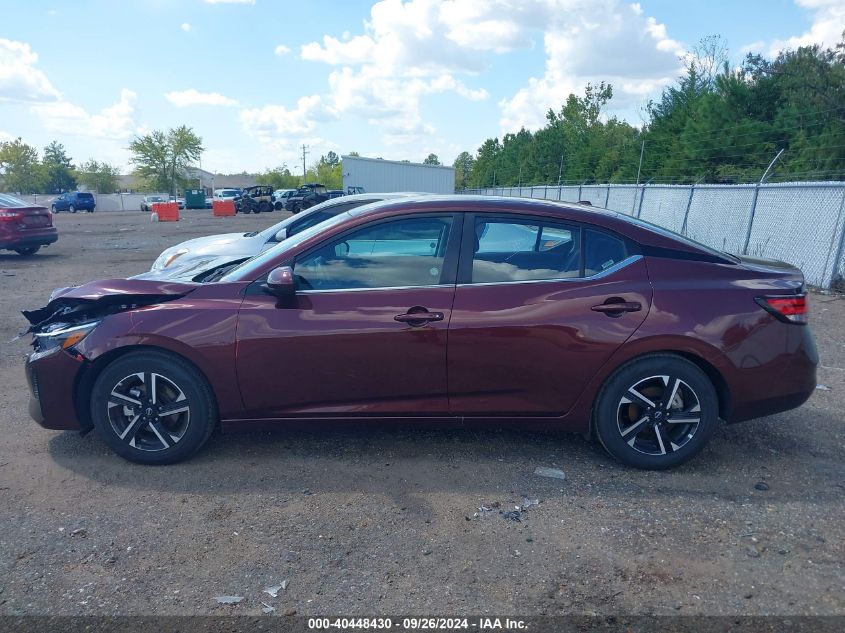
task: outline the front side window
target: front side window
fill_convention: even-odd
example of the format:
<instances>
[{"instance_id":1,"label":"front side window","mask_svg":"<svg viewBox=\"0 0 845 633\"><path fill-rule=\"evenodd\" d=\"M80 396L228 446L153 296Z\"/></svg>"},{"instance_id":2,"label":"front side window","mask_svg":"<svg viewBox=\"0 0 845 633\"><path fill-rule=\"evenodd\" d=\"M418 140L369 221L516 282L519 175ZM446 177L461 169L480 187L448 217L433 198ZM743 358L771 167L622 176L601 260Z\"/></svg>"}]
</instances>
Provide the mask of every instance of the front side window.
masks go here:
<instances>
[{"instance_id":1,"label":"front side window","mask_svg":"<svg viewBox=\"0 0 845 633\"><path fill-rule=\"evenodd\" d=\"M475 218L475 245L473 257L471 281L475 283L488 283L539 280L567 279L579 277L581 261L580 232L578 228L543 221Z\"/></svg>"},{"instance_id":2,"label":"front side window","mask_svg":"<svg viewBox=\"0 0 845 633\"><path fill-rule=\"evenodd\" d=\"M381 223L361 229L325 244L296 262L294 269L298 288L305 290L326 290L439 285L441 281L447 244L452 222L451 218L412 218Z\"/></svg>"}]
</instances>

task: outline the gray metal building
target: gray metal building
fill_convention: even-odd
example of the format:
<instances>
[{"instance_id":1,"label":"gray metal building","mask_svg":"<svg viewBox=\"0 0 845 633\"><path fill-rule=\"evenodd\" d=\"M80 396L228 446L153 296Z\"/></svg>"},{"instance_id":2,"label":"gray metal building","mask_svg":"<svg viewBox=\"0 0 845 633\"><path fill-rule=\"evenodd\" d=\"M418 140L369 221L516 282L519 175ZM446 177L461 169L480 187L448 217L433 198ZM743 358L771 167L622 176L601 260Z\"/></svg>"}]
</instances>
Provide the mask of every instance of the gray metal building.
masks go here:
<instances>
[{"instance_id":1,"label":"gray metal building","mask_svg":"<svg viewBox=\"0 0 845 633\"><path fill-rule=\"evenodd\" d=\"M351 156L342 156L343 189L347 192L349 187L363 187L365 192L385 192L408 191L444 194L455 193L455 169L451 167Z\"/></svg>"}]
</instances>

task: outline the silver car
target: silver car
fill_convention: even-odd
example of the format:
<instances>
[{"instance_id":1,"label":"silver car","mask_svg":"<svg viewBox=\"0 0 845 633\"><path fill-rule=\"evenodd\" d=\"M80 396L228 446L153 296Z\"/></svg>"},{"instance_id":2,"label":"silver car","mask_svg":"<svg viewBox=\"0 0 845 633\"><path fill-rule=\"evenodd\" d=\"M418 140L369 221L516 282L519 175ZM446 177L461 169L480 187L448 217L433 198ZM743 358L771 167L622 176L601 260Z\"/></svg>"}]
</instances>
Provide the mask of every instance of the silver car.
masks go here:
<instances>
[{"instance_id":1,"label":"silver car","mask_svg":"<svg viewBox=\"0 0 845 633\"><path fill-rule=\"evenodd\" d=\"M215 235L188 240L163 251L153 264L150 271L137 277L147 279L175 279L187 281L199 281L211 272L246 260L290 237L308 228L359 206L384 200L421 194L406 192L372 193L348 196L329 200L290 217L261 231Z\"/></svg>"}]
</instances>

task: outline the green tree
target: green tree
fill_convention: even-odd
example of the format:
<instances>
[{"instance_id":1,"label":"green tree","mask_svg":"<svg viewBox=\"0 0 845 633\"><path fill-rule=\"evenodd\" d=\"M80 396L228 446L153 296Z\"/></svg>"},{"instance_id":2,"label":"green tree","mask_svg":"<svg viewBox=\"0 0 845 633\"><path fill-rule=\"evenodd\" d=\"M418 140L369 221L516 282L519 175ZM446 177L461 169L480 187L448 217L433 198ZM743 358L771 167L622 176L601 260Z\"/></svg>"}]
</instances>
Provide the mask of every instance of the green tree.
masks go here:
<instances>
[{"instance_id":1,"label":"green tree","mask_svg":"<svg viewBox=\"0 0 845 633\"><path fill-rule=\"evenodd\" d=\"M326 156L323 156L310 168L309 173L313 173L313 178L330 189L340 189L342 186L342 171L340 161L335 153L330 151Z\"/></svg>"},{"instance_id":2,"label":"green tree","mask_svg":"<svg viewBox=\"0 0 845 633\"><path fill-rule=\"evenodd\" d=\"M130 160L136 167L135 172L145 189L170 192L174 196L178 189L184 187L187 181L186 169L199 160L204 150L201 137L195 134L191 128L184 125L164 132L157 130L143 136L134 138L128 147L133 155Z\"/></svg>"},{"instance_id":3,"label":"green tree","mask_svg":"<svg viewBox=\"0 0 845 633\"><path fill-rule=\"evenodd\" d=\"M42 163L42 182L43 190L48 193L58 193L75 189L77 184L71 159L67 156L65 148L61 143L54 141L44 148Z\"/></svg>"},{"instance_id":4,"label":"green tree","mask_svg":"<svg viewBox=\"0 0 845 633\"><path fill-rule=\"evenodd\" d=\"M453 164L455 171L455 185L456 189L463 189L467 188L473 167L474 160L471 154L466 151L462 151L456 158Z\"/></svg>"},{"instance_id":5,"label":"green tree","mask_svg":"<svg viewBox=\"0 0 845 633\"><path fill-rule=\"evenodd\" d=\"M431 153L423 160L423 164L430 165L441 165L440 161L437 155L433 153Z\"/></svg>"},{"instance_id":6,"label":"green tree","mask_svg":"<svg viewBox=\"0 0 845 633\"><path fill-rule=\"evenodd\" d=\"M24 143L20 137L12 141L0 142L0 178L4 190L23 194L38 193L41 188L41 172L36 148Z\"/></svg>"},{"instance_id":7,"label":"green tree","mask_svg":"<svg viewBox=\"0 0 845 633\"><path fill-rule=\"evenodd\" d=\"M82 164L76 172L76 176L79 182L84 185L87 189L105 194L114 193L119 188L119 178L120 172L119 168L104 161L100 162L90 158L88 161Z\"/></svg>"},{"instance_id":8,"label":"green tree","mask_svg":"<svg viewBox=\"0 0 845 633\"><path fill-rule=\"evenodd\" d=\"M256 177L256 183L264 185L269 185L276 189L290 189L298 187L302 181L302 177L293 175L287 165L283 164L282 166L272 169L267 170Z\"/></svg>"}]
</instances>

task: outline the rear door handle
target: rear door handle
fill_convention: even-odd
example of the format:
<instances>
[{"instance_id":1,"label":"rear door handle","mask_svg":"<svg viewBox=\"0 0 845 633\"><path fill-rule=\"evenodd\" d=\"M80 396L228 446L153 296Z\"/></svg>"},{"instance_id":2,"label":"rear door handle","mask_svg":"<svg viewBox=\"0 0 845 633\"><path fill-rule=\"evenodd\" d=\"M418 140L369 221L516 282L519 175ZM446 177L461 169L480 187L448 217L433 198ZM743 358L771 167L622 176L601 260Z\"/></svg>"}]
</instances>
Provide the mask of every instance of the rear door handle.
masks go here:
<instances>
[{"instance_id":1,"label":"rear door handle","mask_svg":"<svg viewBox=\"0 0 845 633\"><path fill-rule=\"evenodd\" d=\"M638 302L617 302L615 303L606 303L592 306L591 310L604 313L609 315L618 314L625 312L634 312L642 310L642 305Z\"/></svg>"},{"instance_id":2,"label":"rear door handle","mask_svg":"<svg viewBox=\"0 0 845 633\"><path fill-rule=\"evenodd\" d=\"M398 322L407 323L411 325L420 325L434 321L441 321L445 318L442 312L416 312L412 313L407 313L394 316L394 320Z\"/></svg>"}]
</instances>

